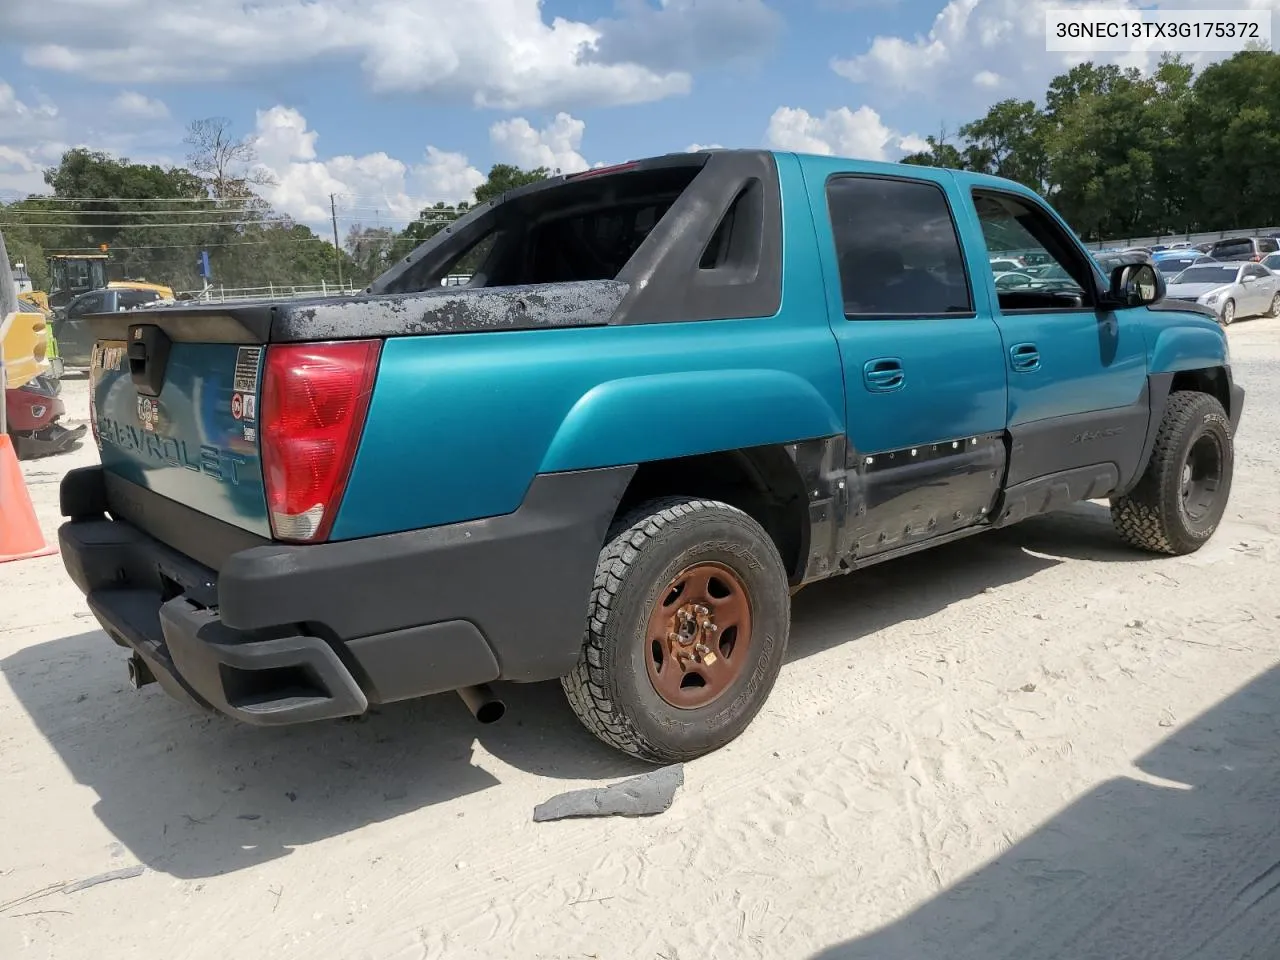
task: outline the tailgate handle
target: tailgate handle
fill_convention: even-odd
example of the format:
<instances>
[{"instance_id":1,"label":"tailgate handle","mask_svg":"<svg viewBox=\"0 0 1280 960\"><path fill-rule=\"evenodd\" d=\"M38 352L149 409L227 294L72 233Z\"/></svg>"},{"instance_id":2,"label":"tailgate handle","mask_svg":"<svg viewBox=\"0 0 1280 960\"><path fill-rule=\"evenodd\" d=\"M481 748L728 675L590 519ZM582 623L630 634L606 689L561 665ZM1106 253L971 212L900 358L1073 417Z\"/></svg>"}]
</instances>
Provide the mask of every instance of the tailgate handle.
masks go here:
<instances>
[{"instance_id":1,"label":"tailgate handle","mask_svg":"<svg viewBox=\"0 0 1280 960\"><path fill-rule=\"evenodd\" d=\"M138 394L149 396L159 396L164 383L164 377L172 341L160 327L153 325L135 325L130 327L127 353L131 378Z\"/></svg>"}]
</instances>

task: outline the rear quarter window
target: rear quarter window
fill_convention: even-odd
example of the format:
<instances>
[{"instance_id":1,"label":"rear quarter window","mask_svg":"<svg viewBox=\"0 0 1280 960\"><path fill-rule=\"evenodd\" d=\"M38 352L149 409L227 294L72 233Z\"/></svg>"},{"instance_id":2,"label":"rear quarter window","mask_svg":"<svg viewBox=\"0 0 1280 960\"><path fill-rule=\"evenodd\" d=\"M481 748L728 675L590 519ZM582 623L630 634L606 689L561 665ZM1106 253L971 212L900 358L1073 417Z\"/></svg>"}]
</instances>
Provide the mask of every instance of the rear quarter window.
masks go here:
<instances>
[{"instance_id":1,"label":"rear quarter window","mask_svg":"<svg viewBox=\"0 0 1280 960\"><path fill-rule=\"evenodd\" d=\"M1220 242L1212 248L1212 254L1216 257L1248 256L1253 254L1253 242L1248 240Z\"/></svg>"},{"instance_id":2,"label":"rear quarter window","mask_svg":"<svg viewBox=\"0 0 1280 960\"><path fill-rule=\"evenodd\" d=\"M159 295L154 291L122 291L118 297L118 310L125 310L135 309L141 305L154 302L159 299Z\"/></svg>"}]
</instances>

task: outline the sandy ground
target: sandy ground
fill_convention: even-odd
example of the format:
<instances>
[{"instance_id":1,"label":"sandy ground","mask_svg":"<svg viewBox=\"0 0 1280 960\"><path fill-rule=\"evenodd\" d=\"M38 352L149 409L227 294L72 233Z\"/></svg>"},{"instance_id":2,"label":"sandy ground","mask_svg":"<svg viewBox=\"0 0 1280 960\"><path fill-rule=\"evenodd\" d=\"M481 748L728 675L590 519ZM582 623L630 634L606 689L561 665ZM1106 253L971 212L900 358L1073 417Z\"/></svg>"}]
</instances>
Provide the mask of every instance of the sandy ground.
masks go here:
<instances>
[{"instance_id":1,"label":"sandy ground","mask_svg":"<svg viewBox=\"0 0 1280 960\"><path fill-rule=\"evenodd\" d=\"M1266 957L1280 956L1280 710L1280 510L1276 495L1280 448L1280 320L1252 320L1230 330L1238 376L1249 391L1229 514L1212 543L1190 559L1150 559L1122 548L1095 504L805 590L797 599L789 661L766 709L739 742L686 768L686 783L668 813L651 819L532 823L533 805L559 792L644 771L581 731L555 685L505 689L510 713L498 726L479 728L452 695L384 709L364 721L265 731L187 712L154 687L137 694L127 687L124 653L105 640L55 558L0 565L0 957L390 960L426 958L825 958ZM25 469L45 532L54 537L60 473L95 457L93 446ZM143 873L69 894L55 886L136 865ZM67 383L68 403L83 417L84 384Z\"/></svg>"}]
</instances>

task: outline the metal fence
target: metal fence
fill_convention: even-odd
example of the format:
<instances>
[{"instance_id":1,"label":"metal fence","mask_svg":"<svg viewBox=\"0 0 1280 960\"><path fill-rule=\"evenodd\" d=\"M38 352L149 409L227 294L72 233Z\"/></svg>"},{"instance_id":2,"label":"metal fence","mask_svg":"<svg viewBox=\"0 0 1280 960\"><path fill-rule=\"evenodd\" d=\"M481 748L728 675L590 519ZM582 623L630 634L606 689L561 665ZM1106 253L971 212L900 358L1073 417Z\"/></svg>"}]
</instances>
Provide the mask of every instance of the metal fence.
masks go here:
<instances>
[{"instance_id":1,"label":"metal fence","mask_svg":"<svg viewBox=\"0 0 1280 960\"><path fill-rule=\"evenodd\" d=\"M178 292L179 299L203 302L223 302L231 300L287 300L312 297L354 295L361 290L350 283L330 284L322 282L314 285L269 285L254 287L227 288L220 285L196 290Z\"/></svg>"},{"instance_id":2,"label":"metal fence","mask_svg":"<svg viewBox=\"0 0 1280 960\"><path fill-rule=\"evenodd\" d=\"M1166 245L1176 242L1186 242L1193 245L1226 239L1243 238L1258 236L1280 235L1280 227L1271 226L1199 233L1171 234L1155 237L1149 236L1118 239L1087 243L1086 246L1094 250L1137 247L1150 247L1156 245Z\"/></svg>"},{"instance_id":3,"label":"metal fence","mask_svg":"<svg viewBox=\"0 0 1280 960\"><path fill-rule=\"evenodd\" d=\"M268 300L272 301L335 296L352 296L363 292L364 287L357 287L350 283L332 284L323 282L319 284L305 285L268 285L255 287L227 288L220 285L201 289L176 292L179 299L201 302L219 302L249 300ZM472 279L470 274L451 274L441 279L441 286L453 286L464 285Z\"/></svg>"}]
</instances>

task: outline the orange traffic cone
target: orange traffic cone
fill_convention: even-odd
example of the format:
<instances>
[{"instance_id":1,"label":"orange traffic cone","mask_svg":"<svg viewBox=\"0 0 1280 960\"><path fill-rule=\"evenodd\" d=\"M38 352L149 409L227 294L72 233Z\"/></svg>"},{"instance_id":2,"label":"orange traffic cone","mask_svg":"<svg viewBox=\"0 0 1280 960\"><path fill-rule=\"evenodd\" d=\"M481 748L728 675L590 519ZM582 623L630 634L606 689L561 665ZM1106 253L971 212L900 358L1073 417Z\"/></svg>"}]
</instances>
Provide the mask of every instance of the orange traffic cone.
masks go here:
<instances>
[{"instance_id":1,"label":"orange traffic cone","mask_svg":"<svg viewBox=\"0 0 1280 960\"><path fill-rule=\"evenodd\" d=\"M47 556L57 553L57 548L46 545L14 450L11 437L6 433L0 433L0 562Z\"/></svg>"}]
</instances>

